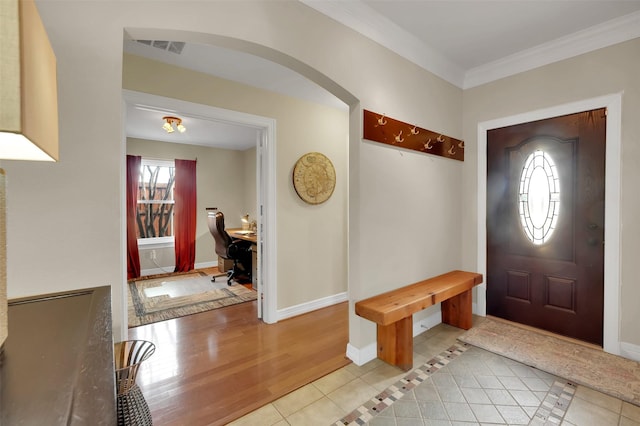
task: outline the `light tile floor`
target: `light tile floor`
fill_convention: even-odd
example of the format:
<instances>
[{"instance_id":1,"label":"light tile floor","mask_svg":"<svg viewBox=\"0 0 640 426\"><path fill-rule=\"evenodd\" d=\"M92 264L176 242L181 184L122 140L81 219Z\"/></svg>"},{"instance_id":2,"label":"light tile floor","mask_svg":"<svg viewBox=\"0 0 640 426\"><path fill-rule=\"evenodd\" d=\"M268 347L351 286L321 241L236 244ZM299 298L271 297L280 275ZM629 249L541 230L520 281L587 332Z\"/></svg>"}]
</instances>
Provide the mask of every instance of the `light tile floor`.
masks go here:
<instances>
[{"instance_id":1,"label":"light tile floor","mask_svg":"<svg viewBox=\"0 0 640 426\"><path fill-rule=\"evenodd\" d=\"M582 386L576 386L562 379L474 347L468 349L427 375L423 383L412 389L398 393L399 397L385 409L372 417L364 416L352 424L363 424L362 418L366 418L371 426L470 425L515 424L577 426L640 425L640 407L628 403ZM277 400L235 421L231 425L303 425L307 426L336 424L357 409L372 408L376 396L388 390L401 379L409 374L376 359L362 366L351 364ZM425 363L456 344L456 339L465 331L441 324L414 338L414 366L420 371Z\"/></svg>"}]
</instances>

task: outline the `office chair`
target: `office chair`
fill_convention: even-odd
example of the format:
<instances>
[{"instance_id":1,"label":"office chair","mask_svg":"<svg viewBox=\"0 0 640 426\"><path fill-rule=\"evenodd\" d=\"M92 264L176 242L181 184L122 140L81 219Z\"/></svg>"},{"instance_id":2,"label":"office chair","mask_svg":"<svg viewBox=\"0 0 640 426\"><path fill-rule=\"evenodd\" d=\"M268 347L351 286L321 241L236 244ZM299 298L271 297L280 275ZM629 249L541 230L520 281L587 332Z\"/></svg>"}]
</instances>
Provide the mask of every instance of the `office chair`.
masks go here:
<instances>
[{"instance_id":1,"label":"office chair","mask_svg":"<svg viewBox=\"0 0 640 426\"><path fill-rule=\"evenodd\" d=\"M215 241L215 251L218 256L233 261L233 266L231 270L227 272L227 283L231 286L233 278L240 282L242 281L251 282L251 242L236 239L232 239L226 231L224 223L224 213L218 212L214 215L209 214L207 218L208 227ZM211 281L215 281L216 277L214 275Z\"/></svg>"}]
</instances>

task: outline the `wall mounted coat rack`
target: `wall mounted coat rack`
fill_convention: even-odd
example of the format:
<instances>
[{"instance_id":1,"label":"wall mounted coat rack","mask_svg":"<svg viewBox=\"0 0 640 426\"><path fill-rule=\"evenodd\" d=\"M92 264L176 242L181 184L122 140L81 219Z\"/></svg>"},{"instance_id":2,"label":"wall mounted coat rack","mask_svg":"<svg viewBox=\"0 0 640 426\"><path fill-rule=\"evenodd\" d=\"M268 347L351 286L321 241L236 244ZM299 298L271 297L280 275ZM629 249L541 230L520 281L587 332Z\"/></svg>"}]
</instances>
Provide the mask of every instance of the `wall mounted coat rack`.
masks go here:
<instances>
[{"instance_id":1,"label":"wall mounted coat rack","mask_svg":"<svg viewBox=\"0 0 640 426\"><path fill-rule=\"evenodd\" d=\"M407 123L387 117L383 114L378 114L364 109L364 123L363 138L372 141L422 152L462 161L464 161L464 142L460 140Z\"/></svg>"}]
</instances>

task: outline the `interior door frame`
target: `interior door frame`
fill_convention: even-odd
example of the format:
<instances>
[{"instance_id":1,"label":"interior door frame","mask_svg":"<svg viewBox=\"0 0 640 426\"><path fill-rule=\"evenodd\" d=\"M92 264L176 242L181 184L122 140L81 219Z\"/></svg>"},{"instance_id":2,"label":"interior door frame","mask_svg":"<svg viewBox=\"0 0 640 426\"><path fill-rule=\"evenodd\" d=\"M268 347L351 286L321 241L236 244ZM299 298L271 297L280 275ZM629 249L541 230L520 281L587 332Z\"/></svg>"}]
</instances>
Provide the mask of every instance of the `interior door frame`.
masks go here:
<instances>
[{"instance_id":1,"label":"interior door frame","mask_svg":"<svg viewBox=\"0 0 640 426\"><path fill-rule=\"evenodd\" d=\"M277 276L276 165L276 120L272 118L195 103L126 89L122 89L123 103L123 123L126 123L126 104L152 105L156 107L179 111L183 114L205 120L217 121L255 128L259 133L256 142L256 199L259 244L258 248L259 266L257 286L259 299L262 303L259 312L263 321L270 324L277 322ZM126 258L122 258L125 265L122 287L124 291L120 301L123 305L122 323L127 324ZM121 214L122 228L126 234L126 213L124 200ZM123 150L126 154L126 136L123 125ZM124 177L121 186L122 200L125 199ZM126 253L126 235L123 238L123 253ZM122 155L123 165L126 156ZM126 335L126 327L122 328Z\"/></svg>"},{"instance_id":2,"label":"interior door frame","mask_svg":"<svg viewBox=\"0 0 640 426\"><path fill-rule=\"evenodd\" d=\"M605 192L605 238L604 269L604 295L603 348L605 352L620 355L621 348L620 339L620 261L620 236L621 232L620 213L622 94L622 92L541 109L478 123L477 130L477 250L477 270L486 277L487 267L486 242L487 237L486 222L487 170L487 131L492 129L601 108L607 108L606 127ZM476 314L486 316L486 281L477 287L477 299Z\"/></svg>"},{"instance_id":3,"label":"interior door frame","mask_svg":"<svg viewBox=\"0 0 640 426\"><path fill-rule=\"evenodd\" d=\"M276 194L276 119L264 117L250 116L258 120L262 126L256 150L258 170L256 174L258 228L258 249L257 286L259 311L258 315L265 323L272 324L277 322L277 271Z\"/></svg>"}]
</instances>

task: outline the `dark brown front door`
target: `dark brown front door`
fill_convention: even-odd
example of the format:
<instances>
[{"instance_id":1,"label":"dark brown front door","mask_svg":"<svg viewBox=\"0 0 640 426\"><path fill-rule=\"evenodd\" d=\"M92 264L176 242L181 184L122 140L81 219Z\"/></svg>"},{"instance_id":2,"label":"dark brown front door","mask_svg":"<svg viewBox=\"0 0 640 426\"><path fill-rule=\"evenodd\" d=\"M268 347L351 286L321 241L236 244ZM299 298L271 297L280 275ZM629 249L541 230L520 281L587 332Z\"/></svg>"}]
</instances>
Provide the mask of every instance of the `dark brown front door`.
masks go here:
<instances>
[{"instance_id":1,"label":"dark brown front door","mask_svg":"<svg viewBox=\"0 0 640 426\"><path fill-rule=\"evenodd\" d=\"M603 340L604 259L604 195L606 110L600 109L488 131L487 140L487 314L601 345Z\"/></svg>"}]
</instances>

